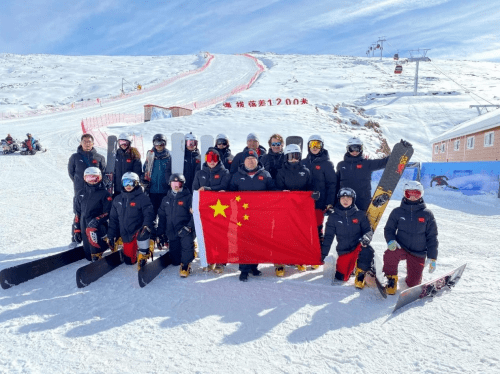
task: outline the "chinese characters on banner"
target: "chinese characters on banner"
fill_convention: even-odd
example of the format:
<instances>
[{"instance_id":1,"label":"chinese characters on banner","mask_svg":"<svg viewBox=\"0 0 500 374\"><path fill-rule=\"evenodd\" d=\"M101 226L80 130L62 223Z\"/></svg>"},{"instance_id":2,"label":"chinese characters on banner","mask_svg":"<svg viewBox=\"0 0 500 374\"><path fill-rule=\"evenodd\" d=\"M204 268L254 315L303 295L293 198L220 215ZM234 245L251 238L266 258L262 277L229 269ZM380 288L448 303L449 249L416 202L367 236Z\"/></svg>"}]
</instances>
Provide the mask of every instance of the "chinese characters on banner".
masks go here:
<instances>
[{"instance_id":1,"label":"chinese characters on banner","mask_svg":"<svg viewBox=\"0 0 500 374\"><path fill-rule=\"evenodd\" d=\"M298 99L297 98L293 99L284 99L278 98L274 100L269 99L267 100L251 100L247 102L242 101L238 101L234 103L226 102L222 103L224 108L240 108L251 107L249 108L256 107L272 106L287 105L303 105L308 104L308 100L306 98Z\"/></svg>"}]
</instances>

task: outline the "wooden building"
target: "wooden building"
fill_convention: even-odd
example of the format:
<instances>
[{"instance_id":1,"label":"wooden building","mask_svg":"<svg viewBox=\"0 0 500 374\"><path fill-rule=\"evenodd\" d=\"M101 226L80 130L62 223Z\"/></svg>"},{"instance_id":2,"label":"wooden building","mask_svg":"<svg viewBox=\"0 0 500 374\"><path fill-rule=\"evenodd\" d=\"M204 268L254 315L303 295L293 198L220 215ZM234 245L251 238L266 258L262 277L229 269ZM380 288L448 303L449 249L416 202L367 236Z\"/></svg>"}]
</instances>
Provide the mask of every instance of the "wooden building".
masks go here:
<instances>
[{"instance_id":1,"label":"wooden building","mask_svg":"<svg viewBox=\"0 0 500 374\"><path fill-rule=\"evenodd\" d=\"M144 106L144 121L147 122L151 120L151 116L154 111L157 113L162 113L161 118L177 117L184 116L188 116L192 114L192 110L185 108L176 106L170 107L163 107L158 105L148 104Z\"/></svg>"}]
</instances>

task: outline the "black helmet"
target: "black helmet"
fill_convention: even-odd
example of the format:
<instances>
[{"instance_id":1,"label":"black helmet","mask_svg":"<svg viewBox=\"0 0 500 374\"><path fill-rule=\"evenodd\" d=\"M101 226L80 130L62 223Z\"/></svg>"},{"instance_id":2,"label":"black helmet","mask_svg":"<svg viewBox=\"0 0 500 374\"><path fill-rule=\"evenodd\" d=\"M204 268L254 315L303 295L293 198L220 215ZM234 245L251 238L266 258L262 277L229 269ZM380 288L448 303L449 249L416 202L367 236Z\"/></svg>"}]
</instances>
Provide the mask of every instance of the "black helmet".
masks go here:
<instances>
[{"instance_id":1,"label":"black helmet","mask_svg":"<svg viewBox=\"0 0 500 374\"><path fill-rule=\"evenodd\" d=\"M341 187L337 195L337 199L338 197L339 201L341 197L345 196L352 197L353 201L352 204L355 204L356 199L356 195L355 191L351 188L347 187Z\"/></svg>"},{"instance_id":2,"label":"black helmet","mask_svg":"<svg viewBox=\"0 0 500 374\"><path fill-rule=\"evenodd\" d=\"M156 141L160 141L164 142L165 146L167 145L167 141L166 137L162 134L157 134L155 135L154 136L152 141L154 145L155 140Z\"/></svg>"},{"instance_id":3,"label":"black helmet","mask_svg":"<svg viewBox=\"0 0 500 374\"><path fill-rule=\"evenodd\" d=\"M172 182L180 182L185 183L186 180L185 179L184 175L180 173L175 173L171 175L169 179L169 185Z\"/></svg>"}]
</instances>

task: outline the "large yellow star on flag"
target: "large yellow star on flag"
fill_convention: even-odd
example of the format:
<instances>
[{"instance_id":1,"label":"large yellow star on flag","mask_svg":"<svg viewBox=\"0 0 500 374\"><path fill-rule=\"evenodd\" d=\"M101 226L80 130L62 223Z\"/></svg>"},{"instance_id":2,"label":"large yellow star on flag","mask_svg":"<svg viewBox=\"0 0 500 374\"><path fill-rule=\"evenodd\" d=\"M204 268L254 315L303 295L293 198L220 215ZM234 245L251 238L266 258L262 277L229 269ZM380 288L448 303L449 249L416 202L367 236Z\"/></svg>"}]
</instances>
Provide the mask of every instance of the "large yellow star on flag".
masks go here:
<instances>
[{"instance_id":1,"label":"large yellow star on flag","mask_svg":"<svg viewBox=\"0 0 500 374\"><path fill-rule=\"evenodd\" d=\"M214 211L214 217L218 217L216 216L221 215L224 217L227 217L225 213L225 209L226 209L230 206L228 205L223 205L220 200L221 199L218 199L216 205L211 205L210 208L212 208Z\"/></svg>"}]
</instances>

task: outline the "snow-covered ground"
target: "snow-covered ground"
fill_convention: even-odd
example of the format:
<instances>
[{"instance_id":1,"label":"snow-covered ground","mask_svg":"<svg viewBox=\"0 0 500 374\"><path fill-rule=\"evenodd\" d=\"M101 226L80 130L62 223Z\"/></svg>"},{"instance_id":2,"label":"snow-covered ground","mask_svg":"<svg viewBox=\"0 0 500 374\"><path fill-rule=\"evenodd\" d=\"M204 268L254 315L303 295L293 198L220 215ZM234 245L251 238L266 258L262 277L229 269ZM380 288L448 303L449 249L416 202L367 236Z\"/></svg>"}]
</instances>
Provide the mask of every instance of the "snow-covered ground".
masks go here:
<instances>
[{"instance_id":1,"label":"snow-covered ground","mask_svg":"<svg viewBox=\"0 0 500 374\"><path fill-rule=\"evenodd\" d=\"M123 265L85 289L76 288L75 273L84 260L0 293L0 347L0 372L56 373L201 372L253 373L278 372L361 372L496 373L500 371L498 355L500 310L497 270L500 264L496 243L500 227L500 201L494 196L465 196L458 193L427 189L425 199L437 218L440 244L437 275L466 262L464 277L453 290L426 302L417 302L391 315L397 297L381 298L375 289L356 290L351 284L340 286L330 285L335 259L333 247L324 267L301 274L290 266L284 279L275 278L273 265L261 265L263 276L243 284L237 280L237 265L229 265L223 275L202 272L196 259L192 276L180 280L177 267L168 267L147 288L138 288L136 268ZM498 103L500 64L465 61L434 61L420 64L420 96L412 96L414 66L405 65L402 76L393 75L393 61L339 56L254 54L268 68L250 89L228 99L234 108L228 109L221 104L195 112L192 116L131 125L115 124L105 130L110 134L131 131L142 133L146 147L157 132L192 131L198 135L228 133L234 154L244 148L247 132L256 132L265 146L271 133L308 136L320 132L335 164L342 158L348 136L361 136L369 152L374 155L384 137L391 146L403 137L415 145L414 161L431 161L430 138L478 114L468 105L478 103L456 83L489 100ZM16 155L0 156L0 270L64 250L70 239L73 187L66 171L67 160L79 145L81 119L106 113L140 113L144 104L171 105L216 97L247 81L256 71L252 61L242 56L215 55L214 63L206 71L182 79L159 90L98 107L0 122L0 138L9 133L21 139L27 131L33 133L49 151L32 157ZM3 54L0 111L20 111L78 100L116 95L121 88L121 77L132 83L156 83L185 71L196 69L202 63L197 56L156 57L81 57ZM372 243L380 257L385 248L382 230L389 212L385 214ZM308 105L277 105L276 99L307 99ZM272 100L273 106L247 107L250 100ZM397 206L402 192L398 189L387 211ZM364 126L368 121L379 123L379 133ZM404 289L405 266L400 267L400 289ZM237 101L244 101L246 108L236 108ZM433 277L424 271L424 281Z\"/></svg>"}]
</instances>

